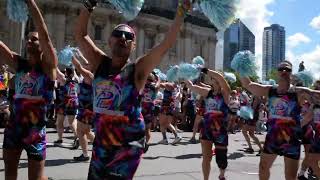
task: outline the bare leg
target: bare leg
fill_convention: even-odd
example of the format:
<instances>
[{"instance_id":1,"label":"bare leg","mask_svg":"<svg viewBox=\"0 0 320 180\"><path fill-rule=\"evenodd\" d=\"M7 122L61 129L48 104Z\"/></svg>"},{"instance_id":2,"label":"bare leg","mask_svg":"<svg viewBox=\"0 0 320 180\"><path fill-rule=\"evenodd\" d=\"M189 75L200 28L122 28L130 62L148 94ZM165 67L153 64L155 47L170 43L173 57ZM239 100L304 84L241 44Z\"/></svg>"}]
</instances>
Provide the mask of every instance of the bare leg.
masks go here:
<instances>
[{"instance_id":1,"label":"bare leg","mask_svg":"<svg viewBox=\"0 0 320 180\"><path fill-rule=\"evenodd\" d=\"M201 140L202 153L203 157L202 165L202 169L204 180L209 180L209 177L211 168L212 152L212 145L213 143L211 141Z\"/></svg>"},{"instance_id":2,"label":"bare leg","mask_svg":"<svg viewBox=\"0 0 320 180\"><path fill-rule=\"evenodd\" d=\"M3 149L3 157L5 168L5 179L8 180L15 180L17 179L18 169L19 160L21 155L22 149Z\"/></svg>"},{"instance_id":3,"label":"bare leg","mask_svg":"<svg viewBox=\"0 0 320 180\"><path fill-rule=\"evenodd\" d=\"M299 160L289 159L291 158L284 157L285 169L285 176L286 180L296 180L297 178L297 174L299 166Z\"/></svg>"},{"instance_id":4,"label":"bare leg","mask_svg":"<svg viewBox=\"0 0 320 180\"><path fill-rule=\"evenodd\" d=\"M43 177L44 172L45 160L39 161L34 160L30 159L28 159L28 176L30 180L41 180Z\"/></svg>"},{"instance_id":5,"label":"bare leg","mask_svg":"<svg viewBox=\"0 0 320 180\"><path fill-rule=\"evenodd\" d=\"M261 155L259 167L259 179L262 180L269 180L270 176L270 169L277 156L276 154L270 154L262 153Z\"/></svg>"}]
</instances>

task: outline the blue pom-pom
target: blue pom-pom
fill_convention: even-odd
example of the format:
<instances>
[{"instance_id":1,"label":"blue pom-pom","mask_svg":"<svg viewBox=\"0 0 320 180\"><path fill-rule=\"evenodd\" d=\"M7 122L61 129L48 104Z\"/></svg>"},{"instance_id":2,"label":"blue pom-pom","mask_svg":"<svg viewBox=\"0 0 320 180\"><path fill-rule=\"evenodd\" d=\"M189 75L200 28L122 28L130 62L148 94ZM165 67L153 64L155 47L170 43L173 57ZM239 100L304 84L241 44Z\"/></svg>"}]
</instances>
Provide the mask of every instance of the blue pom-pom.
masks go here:
<instances>
[{"instance_id":1,"label":"blue pom-pom","mask_svg":"<svg viewBox=\"0 0 320 180\"><path fill-rule=\"evenodd\" d=\"M174 82L178 81L178 72L179 68L176 64L175 66L173 66L168 70L166 74L167 78L168 81L170 82Z\"/></svg>"},{"instance_id":2,"label":"blue pom-pom","mask_svg":"<svg viewBox=\"0 0 320 180\"><path fill-rule=\"evenodd\" d=\"M234 73L228 72L224 72L224 77L226 80L232 82L230 83L235 83L237 81L236 76Z\"/></svg>"},{"instance_id":3,"label":"blue pom-pom","mask_svg":"<svg viewBox=\"0 0 320 180\"><path fill-rule=\"evenodd\" d=\"M178 77L182 79L189 80L193 80L199 78L201 71L200 65L184 63L179 65Z\"/></svg>"},{"instance_id":4,"label":"blue pom-pom","mask_svg":"<svg viewBox=\"0 0 320 180\"><path fill-rule=\"evenodd\" d=\"M160 79L160 80L165 81L167 80L167 78L166 74L165 74L161 72L162 73L157 74Z\"/></svg>"},{"instance_id":5,"label":"blue pom-pom","mask_svg":"<svg viewBox=\"0 0 320 180\"><path fill-rule=\"evenodd\" d=\"M68 46L67 46L59 52L58 57L59 63L66 66L71 66L72 64L72 58L74 54L74 52L77 48L72 47Z\"/></svg>"},{"instance_id":6,"label":"blue pom-pom","mask_svg":"<svg viewBox=\"0 0 320 180\"><path fill-rule=\"evenodd\" d=\"M241 110L237 112L238 116L239 116L244 119L248 120L252 120L253 118L253 109L251 107L247 106L243 106L239 109Z\"/></svg>"},{"instance_id":7,"label":"blue pom-pom","mask_svg":"<svg viewBox=\"0 0 320 180\"><path fill-rule=\"evenodd\" d=\"M9 18L10 19L16 22L26 22L28 19L28 7L24 0L7 0L7 14Z\"/></svg>"},{"instance_id":8,"label":"blue pom-pom","mask_svg":"<svg viewBox=\"0 0 320 180\"><path fill-rule=\"evenodd\" d=\"M219 30L223 30L227 28L233 21L235 17L236 7L236 1L238 0L198 0L198 3L201 10L209 19Z\"/></svg>"},{"instance_id":9,"label":"blue pom-pom","mask_svg":"<svg viewBox=\"0 0 320 180\"><path fill-rule=\"evenodd\" d=\"M193 57L192 64L200 65L204 66L205 64L205 60L200 56L198 56L194 58Z\"/></svg>"},{"instance_id":10,"label":"blue pom-pom","mask_svg":"<svg viewBox=\"0 0 320 180\"><path fill-rule=\"evenodd\" d=\"M255 56L249 51L239 51L234 57L231 63L231 68L237 72L239 72L240 76L242 77L255 76L256 74L257 66L255 62Z\"/></svg>"},{"instance_id":11,"label":"blue pom-pom","mask_svg":"<svg viewBox=\"0 0 320 180\"><path fill-rule=\"evenodd\" d=\"M300 82L302 82L303 86L305 87L309 87L313 84L314 80L312 73L309 71L303 71L299 72L293 76L297 77Z\"/></svg>"},{"instance_id":12,"label":"blue pom-pom","mask_svg":"<svg viewBox=\"0 0 320 180\"><path fill-rule=\"evenodd\" d=\"M144 3L144 0L104 0L105 3L109 2L121 13L122 13L126 20L130 21L134 19L137 16L141 9Z\"/></svg>"},{"instance_id":13,"label":"blue pom-pom","mask_svg":"<svg viewBox=\"0 0 320 180\"><path fill-rule=\"evenodd\" d=\"M155 69L152 71L158 75L160 73L162 73L160 69Z\"/></svg>"}]
</instances>

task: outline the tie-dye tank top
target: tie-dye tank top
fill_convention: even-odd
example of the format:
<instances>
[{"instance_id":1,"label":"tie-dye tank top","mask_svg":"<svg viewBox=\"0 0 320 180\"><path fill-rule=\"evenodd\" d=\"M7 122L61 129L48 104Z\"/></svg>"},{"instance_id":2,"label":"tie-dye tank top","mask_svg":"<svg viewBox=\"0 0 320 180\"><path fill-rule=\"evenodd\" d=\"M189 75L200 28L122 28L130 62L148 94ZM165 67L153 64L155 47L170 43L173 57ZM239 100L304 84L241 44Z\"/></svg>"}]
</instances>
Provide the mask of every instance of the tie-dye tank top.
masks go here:
<instances>
[{"instance_id":1,"label":"tie-dye tank top","mask_svg":"<svg viewBox=\"0 0 320 180\"><path fill-rule=\"evenodd\" d=\"M32 124L36 124L40 123L44 126L45 115L47 110L46 105L47 103L52 101L53 95L54 81L50 80L47 75L43 73L43 72L39 66L33 69L30 66L27 61L28 60L20 59L19 58L17 72L15 76L15 90L13 111L14 111L16 121L25 121L25 119L29 119Z\"/></svg>"},{"instance_id":2,"label":"tie-dye tank top","mask_svg":"<svg viewBox=\"0 0 320 180\"><path fill-rule=\"evenodd\" d=\"M298 103L298 99L297 94L292 92L288 92L284 94L280 94L277 92L277 88L271 88L269 92L269 100L268 104L269 112L268 124L269 128L281 128L279 129L286 128L290 128L296 132L300 130L301 129L300 124L300 117L301 109Z\"/></svg>"},{"instance_id":3,"label":"tie-dye tank top","mask_svg":"<svg viewBox=\"0 0 320 180\"><path fill-rule=\"evenodd\" d=\"M228 107L223 98L222 94L220 94L214 95L212 90L210 90L207 97L204 101L205 101L205 118L208 114L209 115L212 117L222 118L222 119L224 122L225 123L228 112Z\"/></svg>"},{"instance_id":4,"label":"tie-dye tank top","mask_svg":"<svg viewBox=\"0 0 320 180\"><path fill-rule=\"evenodd\" d=\"M78 92L79 94L79 86L77 81L75 80L66 80L66 82L63 88L64 100L65 106L68 108L77 108L79 105Z\"/></svg>"},{"instance_id":5,"label":"tie-dye tank top","mask_svg":"<svg viewBox=\"0 0 320 180\"><path fill-rule=\"evenodd\" d=\"M153 103L153 105L156 98L157 94L156 86L155 88L155 83L153 83L147 82L143 91L143 97L142 102L145 103Z\"/></svg>"},{"instance_id":6,"label":"tie-dye tank top","mask_svg":"<svg viewBox=\"0 0 320 180\"><path fill-rule=\"evenodd\" d=\"M105 134L97 138L97 142L101 142L105 146L110 145L119 146L124 145L130 142L139 140L144 137L144 130L145 128L143 118L141 111L141 96L135 86L134 81L135 64L128 64L119 72L112 72L112 61L110 58L106 57L97 69L93 83L93 110L96 115L94 122L96 134L98 135Z\"/></svg>"},{"instance_id":7,"label":"tie-dye tank top","mask_svg":"<svg viewBox=\"0 0 320 180\"><path fill-rule=\"evenodd\" d=\"M4 74L0 74L0 90L6 90L7 89L8 81L8 74L6 73L2 73Z\"/></svg>"}]
</instances>

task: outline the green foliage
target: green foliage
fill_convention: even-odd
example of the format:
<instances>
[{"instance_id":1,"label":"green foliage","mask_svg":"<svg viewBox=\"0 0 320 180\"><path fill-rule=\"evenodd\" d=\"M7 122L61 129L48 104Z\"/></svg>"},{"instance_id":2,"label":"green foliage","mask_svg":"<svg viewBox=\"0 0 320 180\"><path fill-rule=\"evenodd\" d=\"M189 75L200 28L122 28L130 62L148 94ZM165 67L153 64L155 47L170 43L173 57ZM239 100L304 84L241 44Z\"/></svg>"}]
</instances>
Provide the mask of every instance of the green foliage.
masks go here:
<instances>
[{"instance_id":1,"label":"green foliage","mask_svg":"<svg viewBox=\"0 0 320 180\"><path fill-rule=\"evenodd\" d=\"M272 79L276 81L277 83L278 77L278 73L277 69L272 69L272 70L268 72L267 76L267 80Z\"/></svg>"}]
</instances>

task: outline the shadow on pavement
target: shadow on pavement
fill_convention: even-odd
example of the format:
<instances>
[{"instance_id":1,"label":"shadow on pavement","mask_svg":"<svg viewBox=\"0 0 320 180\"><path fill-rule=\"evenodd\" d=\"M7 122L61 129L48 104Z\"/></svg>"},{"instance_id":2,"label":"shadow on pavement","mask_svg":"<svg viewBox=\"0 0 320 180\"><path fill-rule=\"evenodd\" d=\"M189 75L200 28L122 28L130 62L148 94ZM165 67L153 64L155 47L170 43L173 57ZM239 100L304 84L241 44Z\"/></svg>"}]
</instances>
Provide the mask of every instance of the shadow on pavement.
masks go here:
<instances>
[{"instance_id":1,"label":"shadow on pavement","mask_svg":"<svg viewBox=\"0 0 320 180\"><path fill-rule=\"evenodd\" d=\"M149 160L153 160L161 158L177 159L182 160L186 159L201 158L202 156L202 154L188 154L184 155L180 155L175 157L163 156L153 156L143 157L143 159Z\"/></svg>"},{"instance_id":2,"label":"shadow on pavement","mask_svg":"<svg viewBox=\"0 0 320 180\"><path fill-rule=\"evenodd\" d=\"M77 163L84 163L82 162L78 162L71 159L57 159L53 160L46 160L45 165L45 167L57 166L61 166L66 164ZM24 168L28 168L28 163L26 162L22 163L19 163L18 169ZM4 168L2 169L0 169L0 172L4 172ZM89 164L89 161L88 162Z\"/></svg>"},{"instance_id":3,"label":"shadow on pavement","mask_svg":"<svg viewBox=\"0 0 320 180\"><path fill-rule=\"evenodd\" d=\"M227 158L228 159L233 160L241 158L245 156L243 153L233 152L235 153L231 153Z\"/></svg>"}]
</instances>

